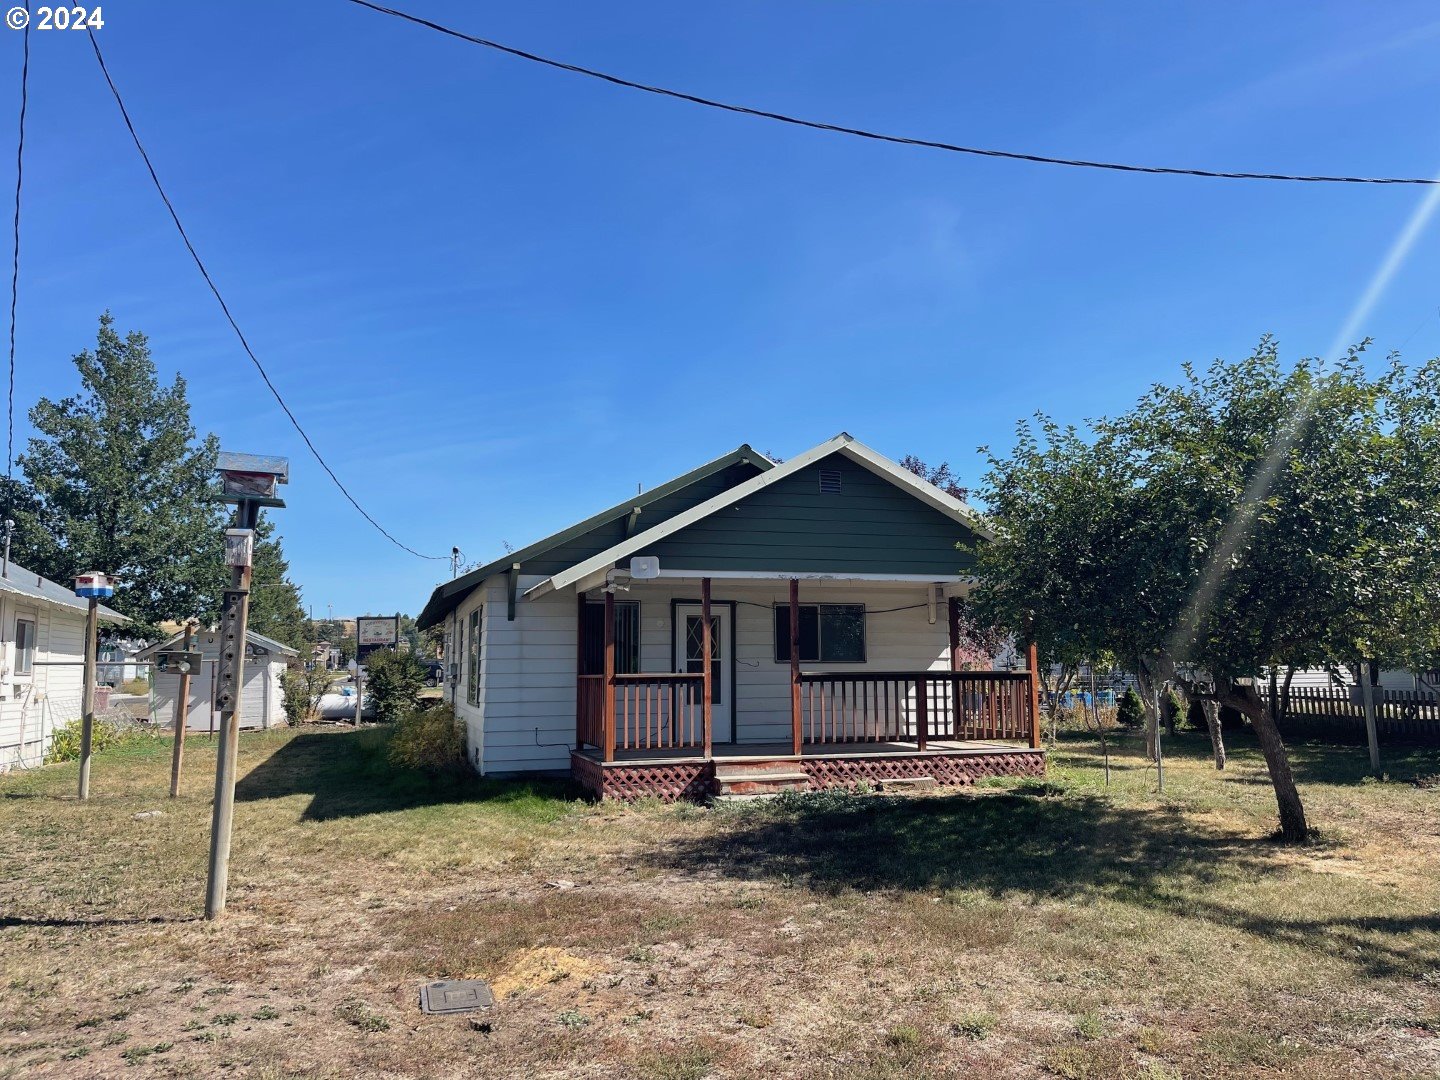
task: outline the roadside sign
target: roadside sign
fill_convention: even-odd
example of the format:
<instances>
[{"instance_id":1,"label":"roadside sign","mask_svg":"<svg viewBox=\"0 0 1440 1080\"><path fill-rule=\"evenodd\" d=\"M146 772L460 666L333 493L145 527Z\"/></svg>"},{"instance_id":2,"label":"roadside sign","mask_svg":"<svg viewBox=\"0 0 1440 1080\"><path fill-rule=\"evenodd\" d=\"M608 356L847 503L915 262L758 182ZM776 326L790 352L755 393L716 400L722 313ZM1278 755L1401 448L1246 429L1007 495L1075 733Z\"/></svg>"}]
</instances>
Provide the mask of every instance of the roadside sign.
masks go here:
<instances>
[{"instance_id":1,"label":"roadside sign","mask_svg":"<svg viewBox=\"0 0 1440 1080\"><path fill-rule=\"evenodd\" d=\"M356 619L357 660L362 663L369 653L380 648L393 648L397 645L399 637L399 616L367 616Z\"/></svg>"}]
</instances>

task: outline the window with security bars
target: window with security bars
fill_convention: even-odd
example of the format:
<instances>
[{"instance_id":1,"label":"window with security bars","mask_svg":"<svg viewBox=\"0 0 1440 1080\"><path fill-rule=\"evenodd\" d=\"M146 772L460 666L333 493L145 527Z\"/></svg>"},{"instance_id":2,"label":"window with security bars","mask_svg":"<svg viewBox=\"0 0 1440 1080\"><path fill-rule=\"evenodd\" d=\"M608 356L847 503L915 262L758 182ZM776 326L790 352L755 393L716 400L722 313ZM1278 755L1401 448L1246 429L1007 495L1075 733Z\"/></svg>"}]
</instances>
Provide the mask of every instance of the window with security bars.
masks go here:
<instances>
[{"instance_id":1,"label":"window with security bars","mask_svg":"<svg viewBox=\"0 0 1440 1080\"><path fill-rule=\"evenodd\" d=\"M702 615L686 615L685 620L685 672L698 674L703 672L704 641L703 636L704 623ZM711 615L711 662L712 704L723 704L722 695L723 681L720 668L724 648L721 636L721 623L719 617Z\"/></svg>"},{"instance_id":2,"label":"window with security bars","mask_svg":"<svg viewBox=\"0 0 1440 1080\"><path fill-rule=\"evenodd\" d=\"M631 674L640 672L640 605L638 601L615 601L614 606L614 629L615 673ZM584 611L584 660L582 674L591 675L604 674L604 602L588 601Z\"/></svg>"},{"instance_id":3,"label":"window with security bars","mask_svg":"<svg viewBox=\"0 0 1440 1080\"><path fill-rule=\"evenodd\" d=\"M844 663L863 663L866 658L866 612L863 604L800 604L799 609L799 652L801 662ZM775 663L789 663L791 658L790 609L789 604L776 604L774 612Z\"/></svg>"}]
</instances>

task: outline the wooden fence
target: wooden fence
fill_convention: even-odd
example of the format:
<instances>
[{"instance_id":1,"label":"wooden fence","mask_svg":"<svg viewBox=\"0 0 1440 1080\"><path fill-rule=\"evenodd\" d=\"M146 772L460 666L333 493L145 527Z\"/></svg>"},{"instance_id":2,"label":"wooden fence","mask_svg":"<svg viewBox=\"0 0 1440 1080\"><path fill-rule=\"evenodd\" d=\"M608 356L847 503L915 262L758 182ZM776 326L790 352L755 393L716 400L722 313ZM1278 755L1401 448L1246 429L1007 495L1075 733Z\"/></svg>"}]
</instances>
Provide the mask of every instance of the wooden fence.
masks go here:
<instances>
[{"instance_id":1,"label":"wooden fence","mask_svg":"<svg viewBox=\"0 0 1440 1080\"><path fill-rule=\"evenodd\" d=\"M1337 688L1296 688L1291 691L1288 711L1280 725L1286 736L1365 739L1365 715L1359 688ZM1440 741L1440 698L1429 692L1386 690L1376 687L1373 692L1378 736L1409 740Z\"/></svg>"}]
</instances>

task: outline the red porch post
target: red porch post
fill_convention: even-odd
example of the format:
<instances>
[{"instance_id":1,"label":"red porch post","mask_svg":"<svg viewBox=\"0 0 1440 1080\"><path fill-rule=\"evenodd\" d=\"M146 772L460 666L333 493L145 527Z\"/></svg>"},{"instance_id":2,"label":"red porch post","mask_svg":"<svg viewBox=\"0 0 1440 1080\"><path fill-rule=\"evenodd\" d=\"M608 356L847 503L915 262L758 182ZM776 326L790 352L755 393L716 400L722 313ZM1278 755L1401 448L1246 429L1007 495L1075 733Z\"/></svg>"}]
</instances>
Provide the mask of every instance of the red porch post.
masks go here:
<instances>
[{"instance_id":1,"label":"red porch post","mask_svg":"<svg viewBox=\"0 0 1440 1080\"><path fill-rule=\"evenodd\" d=\"M583 678L585 655L585 622L586 600L584 593L577 593L576 661L576 749L583 749L585 730L585 686Z\"/></svg>"},{"instance_id":2,"label":"red porch post","mask_svg":"<svg viewBox=\"0 0 1440 1080\"><path fill-rule=\"evenodd\" d=\"M1027 645L1027 665L1029 673L1029 699L1031 726L1030 731L1030 745L1032 749L1039 749L1041 745L1041 726L1039 704L1039 685L1038 652L1036 643L1032 640Z\"/></svg>"},{"instance_id":3,"label":"red porch post","mask_svg":"<svg viewBox=\"0 0 1440 1080\"><path fill-rule=\"evenodd\" d=\"M705 576L701 581L702 628L701 637L703 664L703 703L702 708L703 752L706 760L712 757L712 654L711 599L711 579Z\"/></svg>"},{"instance_id":4,"label":"red porch post","mask_svg":"<svg viewBox=\"0 0 1440 1080\"><path fill-rule=\"evenodd\" d=\"M603 633L604 653L602 761L613 762L615 754L616 732L615 699L614 595L607 589L604 596L604 622Z\"/></svg>"},{"instance_id":5,"label":"red porch post","mask_svg":"<svg viewBox=\"0 0 1440 1080\"><path fill-rule=\"evenodd\" d=\"M789 580L789 608L791 648L790 664L791 686L792 751L795 756L800 756L802 747L800 674L799 612L799 602L798 579Z\"/></svg>"},{"instance_id":6,"label":"red porch post","mask_svg":"<svg viewBox=\"0 0 1440 1080\"><path fill-rule=\"evenodd\" d=\"M928 731L929 686L928 679L922 674L916 678L916 733L917 749L923 751L927 749Z\"/></svg>"}]
</instances>

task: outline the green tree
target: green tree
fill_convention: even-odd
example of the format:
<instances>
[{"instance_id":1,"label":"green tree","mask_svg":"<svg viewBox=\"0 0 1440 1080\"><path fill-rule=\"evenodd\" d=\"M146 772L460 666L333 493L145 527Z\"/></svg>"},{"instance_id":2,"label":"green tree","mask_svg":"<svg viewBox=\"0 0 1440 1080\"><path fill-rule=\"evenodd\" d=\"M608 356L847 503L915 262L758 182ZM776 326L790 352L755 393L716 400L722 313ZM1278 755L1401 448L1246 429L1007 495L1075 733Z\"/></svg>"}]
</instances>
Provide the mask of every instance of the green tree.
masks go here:
<instances>
[{"instance_id":1,"label":"green tree","mask_svg":"<svg viewBox=\"0 0 1440 1080\"><path fill-rule=\"evenodd\" d=\"M365 692L374 709L376 718L380 722L394 721L417 708L424 685L426 670L423 664L412 654L382 647L368 653L365 660Z\"/></svg>"},{"instance_id":2,"label":"green tree","mask_svg":"<svg viewBox=\"0 0 1440 1080\"><path fill-rule=\"evenodd\" d=\"M249 621L250 629L297 649L308 659L308 646L311 641L310 622L303 607L299 588L289 577L289 564L284 555L280 537L274 533L274 524L262 514L257 526L252 563L252 588Z\"/></svg>"},{"instance_id":3,"label":"green tree","mask_svg":"<svg viewBox=\"0 0 1440 1080\"><path fill-rule=\"evenodd\" d=\"M133 331L121 338L108 311L100 320L96 347L72 358L82 383L79 393L56 401L42 398L28 414L37 433L18 461L29 491L7 486L5 511L17 520L15 559L62 584L81 571L98 570L113 574L119 583L113 606L136 621L139 632L153 632L158 622L193 617L213 619L225 581L222 548L222 507L212 500L217 443L213 435L199 440L191 421L184 380L177 374L168 387L160 385L145 335Z\"/></svg>"},{"instance_id":4,"label":"green tree","mask_svg":"<svg viewBox=\"0 0 1440 1080\"><path fill-rule=\"evenodd\" d=\"M1396 513L1435 488L1417 460L1434 451L1435 408L1421 401L1436 375L1409 376L1397 365L1375 380L1367 377L1357 350L1330 368L1310 360L1285 369L1269 337L1243 362L1216 361L1203 375L1187 366L1176 386L1157 385L1123 416L1093 423L1086 438L1043 417L1022 426L1013 453L991 458L984 491L998 537L979 551L980 607L989 616L1010 626L1033 625L1037 639L1135 658L1153 713L1161 686L1176 681L1188 695L1235 708L1254 726L1275 790L1283 838L1296 842L1308 834L1307 822L1282 739L1259 686L1268 667L1303 667L1350 660L1364 641L1390 640L1392 652L1411 640L1396 618L1400 605L1377 597L1396 580L1395 559L1409 557L1412 576L1426 559L1428 516ZM1408 442L1391 430L1393 409L1410 409L1431 424L1412 423ZM1435 601L1420 585L1405 589L1408 604L1433 618Z\"/></svg>"}]
</instances>

